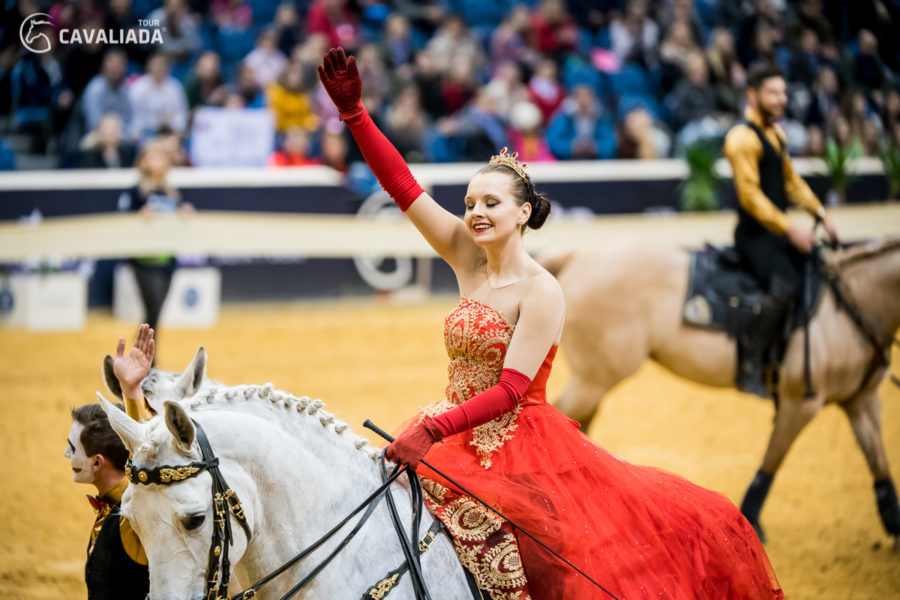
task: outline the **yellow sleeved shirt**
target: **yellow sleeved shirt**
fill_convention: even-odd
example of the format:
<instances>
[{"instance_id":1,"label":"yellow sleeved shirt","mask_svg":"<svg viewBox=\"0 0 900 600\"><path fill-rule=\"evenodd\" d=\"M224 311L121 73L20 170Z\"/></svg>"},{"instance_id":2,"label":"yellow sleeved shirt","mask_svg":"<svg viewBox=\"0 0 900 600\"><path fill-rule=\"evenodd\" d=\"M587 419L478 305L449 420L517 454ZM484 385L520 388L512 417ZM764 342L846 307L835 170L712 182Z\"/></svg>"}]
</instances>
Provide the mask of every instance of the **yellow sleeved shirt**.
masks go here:
<instances>
[{"instance_id":1,"label":"yellow sleeved shirt","mask_svg":"<svg viewBox=\"0 0 900 600\"><path fill-rule=\"evenodd\" d=\"M118 484L100 497L109 504L98 513L91 534L91 539L88 550L89 555L93 550L98 536L105 520L112 510L117 510L121 502L121 498L128 485L127 479L123 478ZM119 522L119 531L123 547L127 555L135 562L142 565L147 565L148 561L141 542L136 533L127 519L120 517Z\"/></svg>"},{"instance_id":2,"label":"yellow sleeved shirt","mask_svg":"<svg viewBox=\"0 0 900 600\"><path fill-rule=\"evenodd\" d=\"M276 130L282 132L294 127L302 127L310 131L315 130L318 126L318 116L313 112L311 104L306 94L301 92L290 92L277 83L273 83L267 90L268 103L275 116L276 122Z\"/></svg>"},{"instance_id":3,"label":"yellow sleeved shirt","mask_svg":"<svg viewBox=\"0 0 900 600\"><path fill-rule=\"evenodd\" d=\"M153 416L144 398L135 399L124 397L124 401L126 409L126 414L138 422L149 420Z\"/></svg>"},{"instance_id":4,"label":"yellow sleeved shirt","mask_svg":"<svg viewBox=\"0 0 900 600\"><path fill-rule=\"evenodd\" d=\"M777 234L784 234L790 226L790 221L786 213L776 207L772 201L764 194L760 187L759 162L763 153L762 143L754 131L746 125L738 124L731 129L725 139L724 154L732 166L734 180L739 201L743 208L769 230ZM794 170L789 155L785 151L783 169L786 195L791 202L802 207L811 213L824 218L825 212L823 206L806 183ZM757 112L749 107L745 113L746 119L758 126L774 149L786 146L786 137L784 131L777 124L765 125Z\"/></svg>"}]
</instances>

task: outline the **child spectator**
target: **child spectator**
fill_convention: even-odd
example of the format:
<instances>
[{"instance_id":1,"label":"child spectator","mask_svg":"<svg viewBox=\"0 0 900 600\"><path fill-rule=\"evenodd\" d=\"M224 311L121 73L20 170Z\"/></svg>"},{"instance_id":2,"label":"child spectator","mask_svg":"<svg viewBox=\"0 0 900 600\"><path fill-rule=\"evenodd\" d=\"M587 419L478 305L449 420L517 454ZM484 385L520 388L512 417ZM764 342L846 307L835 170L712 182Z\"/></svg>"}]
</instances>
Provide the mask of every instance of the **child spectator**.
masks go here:
<instances>
[{"instance_id":1,"label":"child spectator","mask_svg":"<svg viewBox=\"0 0 900 600\"><path fill-rule=\"evenodd\" d=\"M310 157L310 134L304 127L295 126L288 129L285 136L282 148L273 152L268 161L268 166L273 167L300 166L320 164L318 160Z\"/></svg>"},{"instance_id":2,"label":"child spectator","mask_svg":"<svg viewBox=\"0 0 900 600\"><path fill-rule=\"evenodd\" d=\"M526 101L520 101L513 105L510 112L510 128L508 133L510 148L519 153L519 159L527 163L554 161L555 159L550 150L545 138L542 134L542 128L543 116L540 110L533 103Z\"/></svg>"}]
</instances>

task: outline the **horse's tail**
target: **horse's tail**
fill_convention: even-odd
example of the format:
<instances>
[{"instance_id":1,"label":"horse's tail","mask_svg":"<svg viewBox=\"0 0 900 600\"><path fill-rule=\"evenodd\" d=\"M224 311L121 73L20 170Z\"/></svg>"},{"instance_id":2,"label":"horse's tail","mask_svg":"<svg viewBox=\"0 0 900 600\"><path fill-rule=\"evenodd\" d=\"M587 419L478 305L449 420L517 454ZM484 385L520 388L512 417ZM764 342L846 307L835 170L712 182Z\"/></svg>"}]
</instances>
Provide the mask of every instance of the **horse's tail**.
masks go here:
<instances>
[{"instance_id":1,"label":"horse's tail","mask_svg":"<svg viewBox=\"0 0 900 600\"><path fill-rule=\"evenodd\" d=\"M573 249L566 249L564 250L550 250L543 252L536 257L538 262L554 276L558 276L565 267L567 266L574 251Z\"/></svg>"}]
</instances>

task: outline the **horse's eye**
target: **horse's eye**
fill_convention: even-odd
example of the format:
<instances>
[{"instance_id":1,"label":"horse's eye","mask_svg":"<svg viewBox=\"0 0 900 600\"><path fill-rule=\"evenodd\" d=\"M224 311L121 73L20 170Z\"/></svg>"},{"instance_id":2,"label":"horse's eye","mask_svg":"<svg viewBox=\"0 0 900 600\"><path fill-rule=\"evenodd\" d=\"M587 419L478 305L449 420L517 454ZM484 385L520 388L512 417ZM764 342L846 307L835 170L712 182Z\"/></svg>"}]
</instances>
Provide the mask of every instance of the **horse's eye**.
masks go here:
<instances>
[{"instance_id":1,"label":"horse's eye","mask_svg":"<svg viewBox=\"0 0 900 600\"><path fill-rule=\"evenodd\" d=\"M197 513L195 514L186 516L182 520L183 526L188 530L192 530L196 529L201 526L205 519L205 513Z\"/></svg>"}]
</instances>

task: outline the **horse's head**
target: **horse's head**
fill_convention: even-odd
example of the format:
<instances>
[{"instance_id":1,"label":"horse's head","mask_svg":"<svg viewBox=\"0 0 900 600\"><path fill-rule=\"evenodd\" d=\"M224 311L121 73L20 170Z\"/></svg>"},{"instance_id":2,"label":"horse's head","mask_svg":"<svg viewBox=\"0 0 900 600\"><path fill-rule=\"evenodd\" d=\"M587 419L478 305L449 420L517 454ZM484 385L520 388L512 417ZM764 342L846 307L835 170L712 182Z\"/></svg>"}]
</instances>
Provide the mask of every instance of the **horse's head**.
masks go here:
<instances>
[{"instance_id":1,"label":"horse's head","mask_svg":"<svg viewBox=\"0 0 900 600\"><path fill-rule=\"evenodd\" d=\"M112 427L121 438L131 454L131 482L122 498L121 514L129 520L142 541L149 562L150 582L150 598L156 600L199 600L206 597L206 582L215 523L211 475L202 469L194 475L187 469L177 469L203 461L199 446L195 443L196 429L186 411L175 402L164 402L162 416L140 424L101 397L102 402ZM247 540L232 518L234 544L228 548L231 564L237 563L246 549ZM166 483L140 483L154 480L154 475Z\"/></svg>"},{"instance_id":2,"label":"horse's head","mask_svg":"<svg viewBox=\"0 0 900 600\"><path fill-rule=\"evenodd\" d=\"M198 392L205 381L207 354L201 345L188 367L181 373L169 372L153 368L141 384L145 397L151 408L158 413L162 413L164 401L178 401L192 396ZM113 394L122 400L122 391L113 369L113 358L107 354L103 362L103 375L107 386Z\"/></svg>"}]
</instances>

